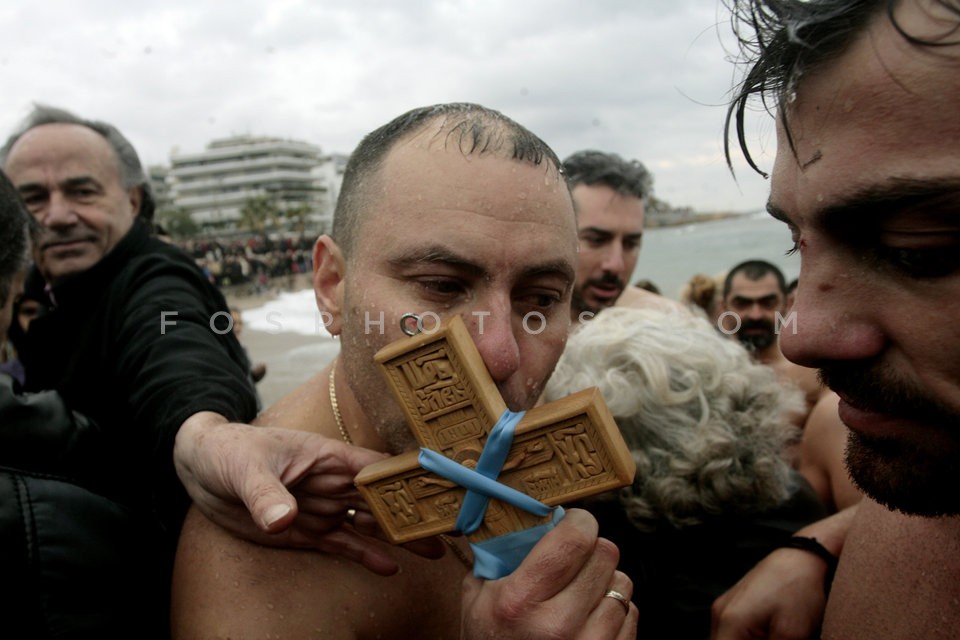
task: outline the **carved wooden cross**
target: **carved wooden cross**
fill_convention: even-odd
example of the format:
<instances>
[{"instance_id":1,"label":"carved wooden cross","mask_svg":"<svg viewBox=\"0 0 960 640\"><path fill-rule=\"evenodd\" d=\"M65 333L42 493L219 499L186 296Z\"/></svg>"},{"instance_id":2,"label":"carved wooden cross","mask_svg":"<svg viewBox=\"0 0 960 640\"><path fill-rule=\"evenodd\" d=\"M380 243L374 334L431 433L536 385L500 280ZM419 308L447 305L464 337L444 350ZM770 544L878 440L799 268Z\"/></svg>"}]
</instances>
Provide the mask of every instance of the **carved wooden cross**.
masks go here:
<instances>
[{"instance_id":1,"label":"carved wooden cross","mask_svg":"<svg viewBox=\"0 0 960 640\"><path fill-rule=\"evenodd\" d=\"M474 469L489 432L506 408L460 316L453 316L432 332L405 338L384 347L375 356L401 406L416 440L423 446ZM628 485L633 480L636 465L598 389L593 387L528 411L516 427L513 444L497 481L532 496L550 507ZM452 531L466 490L418 465L416 450L365 467L355 482L391 543L401 543ZM496 499L491 499L481 528L469 537L472 543L542 524L551 518L531 514Z\"/></svg>"}]
</instances>

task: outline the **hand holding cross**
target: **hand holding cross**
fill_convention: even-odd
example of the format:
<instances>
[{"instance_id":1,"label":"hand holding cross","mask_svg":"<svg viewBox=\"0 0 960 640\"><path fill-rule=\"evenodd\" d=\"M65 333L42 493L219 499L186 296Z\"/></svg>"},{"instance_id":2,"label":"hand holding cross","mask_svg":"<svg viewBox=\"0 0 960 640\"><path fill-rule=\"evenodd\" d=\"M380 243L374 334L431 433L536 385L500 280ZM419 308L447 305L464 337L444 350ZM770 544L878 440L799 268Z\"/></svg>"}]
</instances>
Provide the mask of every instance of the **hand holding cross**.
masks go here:
<instances>
[{"instance_id":1,"label":"hand holding cross","mask_svg":"<svg viewBox=\"0 0 960 640\"><path fill-rule=\"evenodd\" d=\"M472 469L476 466L491 430L507 409L459 315L452 317L434 331L399 340L383 348L375 356L407 418L409 426L421 446ZM550 507L625 486L633 480L636 465L599 391L594 387L528 411L515 427L513 441L496 481L525 494ZM422 468L415 450L372 465L358 475L355 482L391 543L401 543L453 531L467 491L457 484ZM547 523L551 515L536 515L492 497L484 513L482 523L468 538L474 543Z\"/></svg>"}]
</instances>

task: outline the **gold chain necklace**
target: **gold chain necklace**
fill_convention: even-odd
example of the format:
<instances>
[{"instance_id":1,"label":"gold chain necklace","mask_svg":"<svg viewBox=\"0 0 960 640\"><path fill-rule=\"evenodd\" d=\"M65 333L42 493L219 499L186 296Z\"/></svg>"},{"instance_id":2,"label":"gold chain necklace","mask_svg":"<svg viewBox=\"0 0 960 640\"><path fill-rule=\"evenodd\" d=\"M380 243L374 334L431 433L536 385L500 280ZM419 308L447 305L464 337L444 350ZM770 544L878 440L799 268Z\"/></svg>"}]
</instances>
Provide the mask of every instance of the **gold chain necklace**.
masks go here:
<instances>
[{"instance_id":1,"label":"gold chain necklace","mask_svg":"<svg viewBox=\"0 0 960 640\"><path fill-rule=\"evenodd\" d=\"M338 404L335 383L335 377L336 363L334 362L331 368L328 383L328 391L333 415L340 435L343 441L350 445L355 444L346 429ZM461 563L469 570L473 568L473 563L451 537L442 533L439 537L451 550Z\"/></svg>"},{"instance_id":2,"label":"gold chain necklace","mask_svg":"<svg viewBox=\"0 0 960 640\"><path fill-rule=\"evenodd\" d=\"M329 377L328 391L333 415L341 437L343 441L350 445L354 444L352 439L347 431L338 405L335 386L335 368L336 364L334 361Z\"/></svg>"}]
</instances>

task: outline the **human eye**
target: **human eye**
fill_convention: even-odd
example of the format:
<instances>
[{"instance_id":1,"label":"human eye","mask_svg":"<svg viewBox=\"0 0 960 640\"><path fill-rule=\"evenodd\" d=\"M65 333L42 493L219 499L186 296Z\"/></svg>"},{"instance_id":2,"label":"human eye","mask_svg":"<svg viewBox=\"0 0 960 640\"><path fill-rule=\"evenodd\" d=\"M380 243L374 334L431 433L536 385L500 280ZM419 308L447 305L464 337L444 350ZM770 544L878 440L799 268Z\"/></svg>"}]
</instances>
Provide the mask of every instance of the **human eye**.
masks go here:
<instances>
[{"instance_id":1,"label":"human eye","mask_svg":"<svg viewBox=\"0 0 960 640\"><path fill-rule=\"evenodd\" d=\"M882 246L875 249L878 257L909 277L922 279L946 277L960 270L960 253L957 246L945 246L918 248L914 248L891 246Z\"/></svg>"},{"instance_id":2,"label":"human eye","mask_svg":"<svg viewBox=\"0 0 960 640\"><path fill-rule=\"evenodd\" d=\"M43 205L46 200L46 196L45 192L37 190L38 191L28 191L20 193L21 199L31 212L38 210Z\"/></svg>"},{"instance_id":3,"label":"human eye","mask_svg":"<svg viewBox=\"0 0 960 640\"><path fill-rule=\"evenodd\" d=\"M766 296L760 300L760 304L763 309L767 311L772 311L777 309L781 307L784 301L778 294L773 296Z\"/></svg>"},{"instance_id":4,"label":"human eye","mask_svg":"<svg viewBox=\"0 0 960 640\"><path fill-rule=\"evenodd\" d=\"M517 301L521 310L525 313L531 311L549 312L558 307L563 300L563 292L558 290L546 289L524 291L517 297Z\"/></svg>"},{"instance_id":5,"label":"human eye","mask_svg":"<svg viewBox=\"0 0 960 640\"><path fill-rule=\"evenodd\" d=\"M585 232L580 235L580 240L585 243L588 247L595 248L600 248L610 242L610 236L606 234L602 234L594 232Z\"/></svg>"},{"instance_id":6,"label":"human eye","mask_svg":"<svg viewBox=\"0 0 960 640\"><path fill-rule=\"evenodd\" d=\"M920 185L916 194L911 184L901 191L896 189L884 198L875 198L853 211L860 216L847 217L855 222L842 230L853 244L860 243L879 267L885 268L901 276L918 280L942 278L956 275L960 270L960 228L956 221L956 211L960 201L959 194L953 189L944 190L938 182L931 187ZM855 224L866 220L869 224Z\"/></svg>"},{"instance_id":7,"label":"human eye","mask_svg":"<svg viewBox=\"0 0 960 640\"><path fill-rule=\"evenodd\" d=\"M429 299L441 301L449 301L464 293L466 289L464 285L456 279L447 277L424 277L416 280L417 285L420 289L423 296Z\"/></svg>"},{"instance_id":8,"label":"human eye","mask_svg":"<svg viewBox=\"0 0 960 640\"><path fill-rule=\"evenodd\" d=\"M791 223L786 223L791 235L791 239L792 245L785 253L786 256L791 256L797 253L802 248L802 244L799 231L796 226Z\"/></svg>"},{"instance_id":9,"label":"human eye","mask_svg":"<svg viewBox=\"0 0 960 640\"><path fill-rule=\"evenodd\" d=\"M792 245L785 253L787 257L795 254L803 249L805 243L801 239L800 229L793 222L784 209L776 205L772 201L767 203L767 213L774 219L786 225L791 235Z\"/></svg>"},{"instance_id":10,"label":"human eye","mask_svg":"<svg viewBox=\"0 0 960 640\"><path fill-rule=\"evenodd\" d=\"M88 200L95 197L98 193L98 190L91 186L85 185L80 185L70 189L70 196L76 199L83 200Z\"/></svg>"}]
</instances>

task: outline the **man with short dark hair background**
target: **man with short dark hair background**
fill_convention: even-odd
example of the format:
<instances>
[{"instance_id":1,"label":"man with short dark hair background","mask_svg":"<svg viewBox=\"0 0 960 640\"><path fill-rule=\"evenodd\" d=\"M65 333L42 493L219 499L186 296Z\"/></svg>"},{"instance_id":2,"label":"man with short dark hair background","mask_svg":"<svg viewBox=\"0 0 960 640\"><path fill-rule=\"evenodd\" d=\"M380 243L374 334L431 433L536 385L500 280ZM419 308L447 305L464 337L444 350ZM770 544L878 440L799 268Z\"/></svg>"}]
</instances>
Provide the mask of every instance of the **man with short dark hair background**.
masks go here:
<instances>
[{"instance_id":1,"label":"man with short dark hair background","mask_svg":"<svg viewBox=\"0 0 960 640\"><path fill-rule=\"evenodd\" d=\"M786 359L780 349L779 340L780 331L793 331L794 324L788 315L786 304L785 278L778 266L763 260L748 260L731 267L725 278L722 302L725 311L720 315L718 322L724 330L730 332L752 355L756 361L772 368L782 381L796 386L805 394L806 410L794 419L799 427L803 426L810 412L826 391L818 379L815 369L799 366Z\"/></svg>"},{"instance_id":2,"label":"man with short dark hair background","mask_svg":"<svg viewBox=\"0 0 960 640\"><path fill-rule=\"evenodd\" d=\"M653 178L638 160L627 161L617 154L586 149L572 154L563 161L563 171L576 207L580 248L577 270L577 277L572 296L571 319L575 323L588 319L603 309L616 305L624 306L680 309L679 305L649 291L629 286L641 249L647 200L652 194Z\"/></svg>"}]
</instances>

